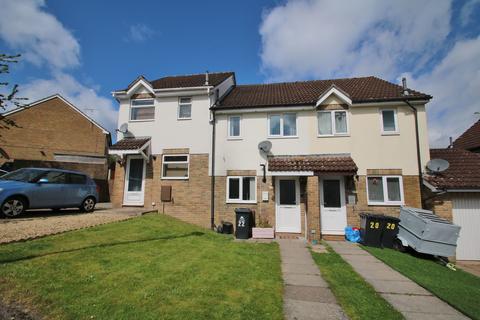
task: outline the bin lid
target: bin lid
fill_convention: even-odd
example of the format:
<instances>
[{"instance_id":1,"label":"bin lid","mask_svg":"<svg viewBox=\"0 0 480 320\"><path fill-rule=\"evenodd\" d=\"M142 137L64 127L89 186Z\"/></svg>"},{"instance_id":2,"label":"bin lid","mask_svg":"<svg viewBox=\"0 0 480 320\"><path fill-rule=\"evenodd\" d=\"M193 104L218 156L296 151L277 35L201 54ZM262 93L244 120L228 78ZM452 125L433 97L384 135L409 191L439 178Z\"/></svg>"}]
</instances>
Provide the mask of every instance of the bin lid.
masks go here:
<instances>
[{"instance_id":1,"label":"bin lid","mask_svg":"<svg viewBox=\"0 0 480 320\"><path fill-rule=\"evenodd\" d=\"M235 212L238 213L251 213L252 211L251 209L247 208L235 208Z\"/></svg>"},{"instance_id":2,"label":"bin lid","mask_svg":"<svg viewBox=\"0 0 480 320\"><path fill-rule=\"evenodd\" d=\"M223 224L222 222L223 226L232 226L234 225L230 222L223 222Z\"/></svg>"},{"instance_id":3,"label":"bin lid","mask_svg":"<svg viewBox=\"0 0 480 320\"><path fill-rule=\"evenodd\" d=\"M367 217L378 218L383 219L384 214L376 214L367 212L363 212L358 215L361 217Z\"/></svg>"}]
</instances>

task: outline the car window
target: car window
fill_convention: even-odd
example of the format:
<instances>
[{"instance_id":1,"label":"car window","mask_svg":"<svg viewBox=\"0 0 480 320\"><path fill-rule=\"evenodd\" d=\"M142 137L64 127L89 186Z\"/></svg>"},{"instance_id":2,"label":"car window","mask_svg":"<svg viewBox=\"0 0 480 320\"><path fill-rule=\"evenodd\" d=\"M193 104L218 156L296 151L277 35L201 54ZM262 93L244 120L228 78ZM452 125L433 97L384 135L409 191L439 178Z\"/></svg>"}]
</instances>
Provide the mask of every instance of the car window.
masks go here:
<instances>
[{"instance_id":1,"label":"car window","mask_svg":"<svg viewBox=\"0 0 480 320\"><path fill-rule=\"evenodd\" d=\"M66 183L66 174L62 172L54 171L50 171L40 178L49 180L48 181L48 183L57 184L62 184Z\"/></svg>"},{"instance_id":2,"label":"car window","mask_svg":"<svg viewBox=\"0 0 480 320\"><path fill-rule=\"evenodd\" d=\"M33 182L38 179L41 175L43 175L45 171L41 170L32 169L26 168L22 168L24 169L19 169L1 176L1 178L0 179L5 180L9 180L25 182Z\"/></svg>"},{"instance_id":3,"label":"car window","mask_svg":"<svg viewBox=\"0 0 480 320\"><path fill-rule=\"evenodd\" d=\"M85 175L70 173L68 174L67 175L68 179L67 180L69 184L85 184L86 182L86 177Z\"/></svg>"}]
</instances>

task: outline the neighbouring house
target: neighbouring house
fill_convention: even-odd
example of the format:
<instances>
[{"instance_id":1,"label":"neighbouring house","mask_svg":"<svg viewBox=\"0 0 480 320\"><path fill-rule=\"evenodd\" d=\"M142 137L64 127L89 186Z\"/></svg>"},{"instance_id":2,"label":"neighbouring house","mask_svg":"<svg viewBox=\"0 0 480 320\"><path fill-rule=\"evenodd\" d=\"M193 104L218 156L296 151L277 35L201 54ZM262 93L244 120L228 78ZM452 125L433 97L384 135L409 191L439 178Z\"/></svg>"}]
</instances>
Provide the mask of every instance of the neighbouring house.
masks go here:
<instances>
[{"instance_id":1,"label":"neighbouring house","mask_svg":"<svg viewBox=\"0 0 480 320\"><path fill-rule=\"evenodd\" d=\"M480 260L480 173L480 154L457 148L448 148L446 149L430 149L430 157L433 159L441 159L446 160L450 163L448 169L440 173L435 174L431 173L424 176L425 194L424 198L426 207L435 211L435 213L453 222L461 227L460 235L457 243L456 258L459 260Z\"/></svg>"},{"instance_id":2,"label":"neighbouring house","mask_svg":"<svg viewBox=\"0 0 480 320\"><path fill-rule=\"evenodd\" d=\"M234 72L168 76L151 82L140 76L126 88L112 93L119 103L118 142L111 147L110 153L118 157L112 200L115 206L139 206L158 209L162 212L206 227L211 226L212 213L216 225L223 221L234 221L234 209L240 207L253 208L256 220L268 221L275 229L277 236L305 237L309 240L324 238L343 238L345 225L358 226L361 211L397 215L401 205L421 207L421 175L429 156L425 106L431 96L374 77L247 85L237 85ZM260 150L258 146L261 141L265 147L271 144L271 148Z\"/></svg>"},{"instance_id":3,"label":"neighbouring house","mask_svg":"<svg viewBox=\"0 0 480 320\"><path fill-rule=\"evenodd\" d=\"M108 131L60 95L56 94L2 114L4 120L0 126L0 164L12 170L24 167L48 167L82 171L88 174L96 181L100 188L100 200L105 202L109 200L108 181L108 148L111 143L111 137Z\"/></svg>"},{"instance_id":4,"label":"neighbouring house","mask_svg":"<svg viewBox=\"0 0 480 320\"><path fill-rule=\"evenodd\" d=\"M468 129L459 137L453 142L453 148L462 149L477 153L480 153L480 120L479 120Z\"/></svg>"}]
</instances>

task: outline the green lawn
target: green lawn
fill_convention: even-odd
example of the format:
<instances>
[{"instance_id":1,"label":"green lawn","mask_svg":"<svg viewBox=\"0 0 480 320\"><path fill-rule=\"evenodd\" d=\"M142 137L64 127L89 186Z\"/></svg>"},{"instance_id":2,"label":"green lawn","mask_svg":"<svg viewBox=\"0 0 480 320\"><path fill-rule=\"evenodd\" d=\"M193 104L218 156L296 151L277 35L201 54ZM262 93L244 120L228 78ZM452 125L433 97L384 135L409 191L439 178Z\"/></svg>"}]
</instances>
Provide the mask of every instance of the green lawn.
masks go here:
<instances>
[{"instance_id":1,"label":"green lawn","mask_svg":"<svg viewBox=\"0 0 480 320\"><path fill-rule=\"evenodd\" d=\"M333 293L349 318L353 320L356 319L403 319L403 316L396 310L385 300L359 275L353 270L354 269L327 245L325 244L329 253L318 253L312 252L312 255L320 270L323 277L328 283Z\"/></svg>"},{"instance_id":2,"label":"green lawn","mask_svg":"<svg viewBox=\"0 0 480 320\"><path fill-rule=\"evenodd\" d=\"M31 241L0 246L0 299L30 307L44 317L52 319L282 319L282 282L278 244L258 244L235 242L231 237L217 234L163 215L152 214L130 220L67 233Z\"/></svg>"},{"instance_id":3,"label":"green lawn","mask_svg":"<svg viewBox=\"0 0 480 320\"><path fill-rule=\"evenodd\" d=\"M414 281L454 307L465 314L474 319L480 319L480 278L470 274L461 270L453 271L439 264L433 260L424 258L417 257L411 254L398 252L390 249L383 249L367 247L362 247L367 251L393 268Z\"/></svg>"}]
</instances>

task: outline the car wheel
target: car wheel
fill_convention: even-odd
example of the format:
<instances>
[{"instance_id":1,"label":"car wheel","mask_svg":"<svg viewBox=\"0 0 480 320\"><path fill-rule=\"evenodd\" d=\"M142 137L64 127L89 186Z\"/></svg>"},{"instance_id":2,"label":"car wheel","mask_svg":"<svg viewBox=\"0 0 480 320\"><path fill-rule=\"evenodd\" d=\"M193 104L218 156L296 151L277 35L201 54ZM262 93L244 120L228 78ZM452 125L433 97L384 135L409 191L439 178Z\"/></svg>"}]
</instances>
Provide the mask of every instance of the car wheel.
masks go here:
<instances>
[{"instance_id":1,"label":"car wheel","mask_svg":"<svg viewBox=\"0 0 480 320\"><path fill-rule=\"evenodd\" d=\"M2 205L1 206L0 210L3 216L10 218L17 217L23 213L26 209L26 202L23 198L19 197L11 197L4 201Z\"/></svg>"},{"instance_id":2,"label":"car wheel","mask_svg":"<svg viewBox=\"0 0 480 320\"><path fill-rule=\"evenodd\" d=\"M92 197L87 197L82 203L80 210L84 212L93 212L95 207L96 203L95 199Z\"/></svg>"}]
</instances>

